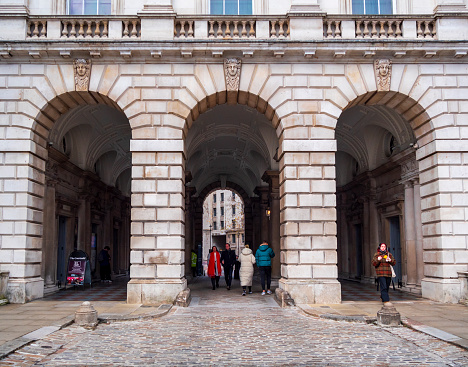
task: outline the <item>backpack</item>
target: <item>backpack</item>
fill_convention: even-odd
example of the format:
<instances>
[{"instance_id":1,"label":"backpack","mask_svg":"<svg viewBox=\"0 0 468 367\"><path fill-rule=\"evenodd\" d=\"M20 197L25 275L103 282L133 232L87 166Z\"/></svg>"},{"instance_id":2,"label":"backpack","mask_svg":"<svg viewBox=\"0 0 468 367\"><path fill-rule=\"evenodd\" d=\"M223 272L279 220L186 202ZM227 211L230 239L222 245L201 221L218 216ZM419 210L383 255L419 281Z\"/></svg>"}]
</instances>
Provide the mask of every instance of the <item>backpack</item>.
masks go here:
<instances>
[{"instance_id":1,"label":"backpack","mask_svg":"<svg viewBox=\"0 0 468 367\"><path fill-rule=\"evenodd\" d=\"M98 256L98 262L100 262L100 263L104 261L104 256L103 251L102 249Z\"/></svg>"}]
</instances>

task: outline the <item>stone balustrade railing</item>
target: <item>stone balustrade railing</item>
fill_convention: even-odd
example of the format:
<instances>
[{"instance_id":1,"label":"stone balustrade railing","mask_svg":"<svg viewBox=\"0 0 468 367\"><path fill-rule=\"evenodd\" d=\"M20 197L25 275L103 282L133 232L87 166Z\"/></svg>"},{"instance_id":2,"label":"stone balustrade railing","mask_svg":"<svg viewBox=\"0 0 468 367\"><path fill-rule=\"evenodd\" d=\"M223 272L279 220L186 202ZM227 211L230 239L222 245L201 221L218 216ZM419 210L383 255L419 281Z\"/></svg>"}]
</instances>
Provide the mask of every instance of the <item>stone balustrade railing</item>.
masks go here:
<instances>
[{"instance_id":1,"label":"stone balustrade railing","mask_svg":"<svg viewBox=\"0 0 468 367\"><path fill-rule=\"evenodd\" d=\"M389 18L372 17L368 19L364 16L356 19L342 18L338 19L326 17L323 21L323 35L324 39L410 39L412 38L432 40L437 39L436 24L435 19L405 19L393 17ZM404 26L413 32L404 32Z\"/></svg>"},{"instance_id":2,"label":"stone balustrade railing","mask_svg":"<svg viewBox=\"0 0 468 367\"><path fill-rule=\"evenodd\" d=\"M433 40L456 39L458 33L454 33L449 22L442 22L444 17L431 18L419 16L352 16L348 15L338 16L316 16L298 18L290 17L272 19L268 16L241 16L235 17L219 16L215 19L211 16L175 16L171 19L154 16L109 16L104 19L95 16L80 18L65 16L37 17L4 19L13 23L24 22L25 37L21 38L21 31L3 39L20 39L34 40L38 39L97 40L107 39L150 40L184 40L195 39L234 40L263 39L278 40L328 40L332 39L387 40ZM467 21L461 16L457 16L456 20ZM309 38L304 34L314 34ZM323 31L318 27L321 22ZM0 24L9 24L2 20Z\"/></svg>"},{"instance_id":3,"label":"stone balustrade railing","mask_svg":"<svg viewBox=\"0 0 468 367\"><path fill-rule=\"evenodd\" d=\"M174 25L174 39L221 39L225 40L240 39L256 39L254 38L264 39L268 38L273 39L287 39L290 35L288 19L269 20L258 18L254 19L243 17L237 19L221 17L223 18L215 20L203 18L176 18ZM261 31L257 32L258 27Z\"/></svg>"}]
</instances>

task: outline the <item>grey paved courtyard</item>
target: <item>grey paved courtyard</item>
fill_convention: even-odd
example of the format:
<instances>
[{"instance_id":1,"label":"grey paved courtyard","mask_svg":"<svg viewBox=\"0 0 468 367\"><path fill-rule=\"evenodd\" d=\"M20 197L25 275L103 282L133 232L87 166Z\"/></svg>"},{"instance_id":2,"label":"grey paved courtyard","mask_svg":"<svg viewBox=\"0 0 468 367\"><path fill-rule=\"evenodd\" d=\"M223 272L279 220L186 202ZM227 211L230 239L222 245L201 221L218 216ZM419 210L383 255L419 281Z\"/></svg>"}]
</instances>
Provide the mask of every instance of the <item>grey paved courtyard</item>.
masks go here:
<instances>
[{"instance_id":1,"label":"grey paved courtyard","mask_svg":"<svg viewBox=\"0 0 468 367\"><path fill-rule=\"evenodd\" d=\"M193 291L193 301L189 308L173 308L169 314L161 318L147 321L100 324L94 332L73 326L58 331L20 350L1 361L0 365L81 366L127 366L166 365L170 366L199 365L209 366L228 365L283 366L287 365L348 366L400 366L404 365L427 366L468 366L468 351L435 338L404 327L384 329L374 325L321 319L305 315L298 309L280 309L271 296L261 296L256 288L253 295L242 296L238 286L227 292L221 279L219 290L212 291L205 278L190 286Z\"/></svg>"}]
</instances>

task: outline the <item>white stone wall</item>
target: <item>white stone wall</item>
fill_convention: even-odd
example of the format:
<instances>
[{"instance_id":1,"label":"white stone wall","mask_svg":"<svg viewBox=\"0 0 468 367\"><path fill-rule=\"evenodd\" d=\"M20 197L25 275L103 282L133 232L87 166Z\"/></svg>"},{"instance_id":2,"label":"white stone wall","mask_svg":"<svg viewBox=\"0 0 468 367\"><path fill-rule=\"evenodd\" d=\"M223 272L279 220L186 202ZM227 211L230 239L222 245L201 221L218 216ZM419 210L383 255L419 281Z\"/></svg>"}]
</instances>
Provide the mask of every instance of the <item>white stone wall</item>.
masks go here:
<instances>
[{"instance_id":1,"label":"white stone wall","mask_svg":"<svg viewBox=\"0 0 468 367\"><path fill-rule=\"evenodd\" d=\"M276 129L280 142L282 280L280 284L301 302L337 302L340 298L336 261L336 228L334 155L336 148L334 133L337 118L349 103L376 89L372 59L359 64L349 63L243 63L238 101L264 112ZM131 277L128 302L156 303L169 300L186 287L184 276L184 137L193 122L191 111L203 112L211 105L224 102L226 97L222 60L208 64L200 63L107 64L96 61L92 68L90 90L107 96L118 104L129 119L132 129L131 149L133 158L132 178ZM425 265L424 296L453 303L460 293L457 272L468 269L467 248L467 164L466 120L468 93L468 66L464 64L410 64L394 62L390 93L374 95L368 103L379 103L395 109L411 122L420 147L417 151L420 170ZM46 141L54 116L40 116L40 110L55 97L74 90L71 60L58 65L10 61L0 63L0 183L2 203L0 230L0 271L10 271L11 287L20 287L27 300L41 295L40 260Z\"/></svg>"}]
</instances>

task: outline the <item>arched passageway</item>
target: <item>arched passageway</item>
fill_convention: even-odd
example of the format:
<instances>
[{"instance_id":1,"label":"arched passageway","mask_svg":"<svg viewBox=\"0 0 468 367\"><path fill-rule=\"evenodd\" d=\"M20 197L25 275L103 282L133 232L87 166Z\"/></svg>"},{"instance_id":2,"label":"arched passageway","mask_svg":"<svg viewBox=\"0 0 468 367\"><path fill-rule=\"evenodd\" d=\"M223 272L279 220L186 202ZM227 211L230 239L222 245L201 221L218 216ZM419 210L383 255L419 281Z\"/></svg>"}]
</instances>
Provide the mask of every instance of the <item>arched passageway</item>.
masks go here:
<instances>
[{"instance_id":1,"label":"arched passageway","mask_svg":"<svg viewBox=\"0 0 468 367\"><path fill-rule=\"evenodd\" d=\"M58 287L66 282L68 256L75 250L82 250L88 254L90 261L91 278L96 279L100 278L100 267L97 259L99 253L104 246L109 246L111 250L111 269L114 274L128 274L129 269L131 165L130 145L131 133L128 119L119 107L110 99L97 93L75 92L58 96L44 107L37 119L37 125L43 127L47 121L50 131L44 133L48 151L45 169L44 215L43 225L42 262L41 274L44 280L44 294L56 291Z\"/></svg>"},{"instance_id":2,"label":"arched passageway","mask_svg":"<svg viewBox=\"0 0 468 367\"><path fill-rule=\"evenodd\" d=\"M361 97L351 103L338 120L336 130L337 147L336 160L337 191L338 267L340 278L370 283L374 281L375 273L370 262L379 242L386 242L398 261L395 269L397 276L396 281L407 291L421 295L421 281L423 277L423 237L421 217L421 201L418 163L416 159L417 141L414 130L407 118L420 116L424 113L413 100L402 95L393 93L369 94L365 97ZM419 134L419 139L425 138Z\"/></svg>"},{"instance_id":3,"label":"arched passageway","mask_svg":"<svg viewBox=\"0 0 468 367\"><path fill-rule=\"evenodd\" d=\"M203 230L203 202L210 193L218 189L224 190L231 189L241 197L244 204L245 236L245 243L251 244L254 252L263 239L267 239L278 254L273 265L273 272L276 277L280 277L279 198L279 188L278 177L279 163L276 157L279 142L271 122L262 114L248 106L223 104L214 107L199 115L187 134L186 143L187 160L186 165L186 202L185 245L186 259L192 249L202 242ZM186 261L186 274L190 273Z\"/></svg>"}]
</instances>

